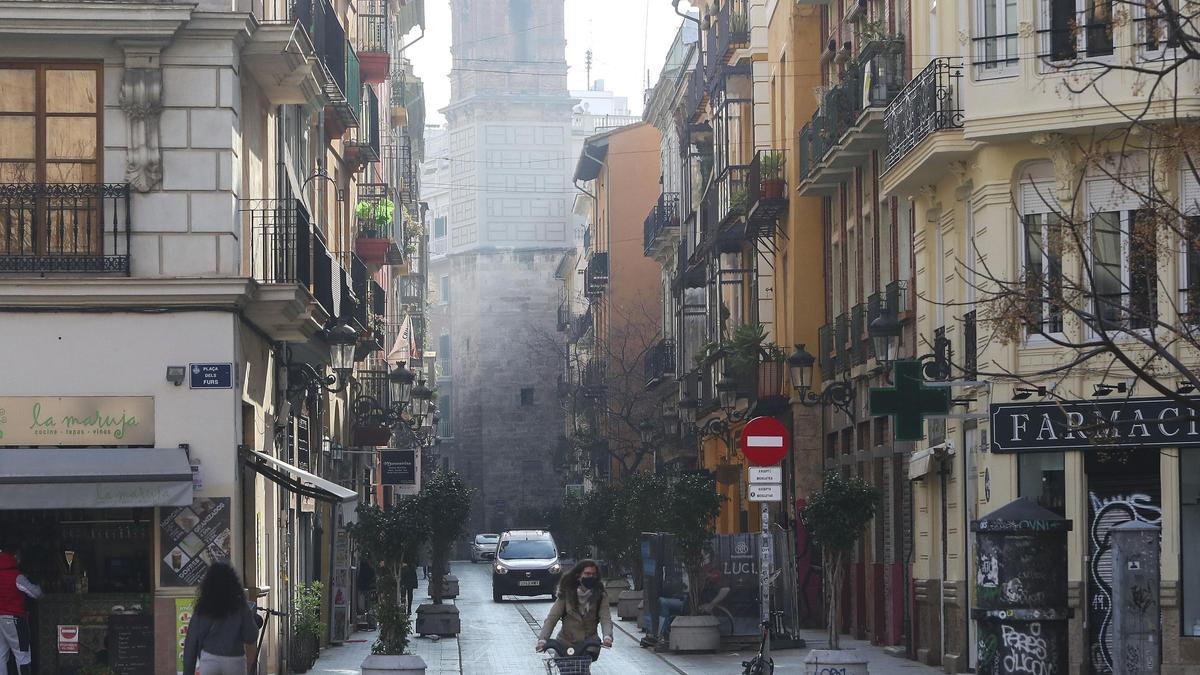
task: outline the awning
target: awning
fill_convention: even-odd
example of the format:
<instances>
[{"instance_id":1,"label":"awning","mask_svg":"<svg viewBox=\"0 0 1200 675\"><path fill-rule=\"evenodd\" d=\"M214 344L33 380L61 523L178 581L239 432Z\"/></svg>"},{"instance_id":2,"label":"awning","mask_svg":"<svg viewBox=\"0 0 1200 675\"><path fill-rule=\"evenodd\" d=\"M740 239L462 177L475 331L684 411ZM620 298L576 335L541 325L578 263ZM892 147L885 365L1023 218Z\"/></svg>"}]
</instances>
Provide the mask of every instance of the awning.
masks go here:
<instances>
[{"instance_id":1,"label":"awning","mask_svg":"<svg viewBox=\"0 0 1200 675\"><path fill-rule=\"evenodd\" d=\"M358 493L278 459L249 448L243 448L245 464L292 493L336 504L354 502L359 498Z\"/></svg>"},{"instance_id":2,"label":"awning","mask_svg":"<svg viewBox=\"0 0 1200 675\"><path fill-rule=\"evenodd\" d=\"M0 509L12 510L23 509L108 508L190 505L193 500L192 474L186 450L179 448L0 448Z\"/></svg>"},{"instance_id":3,"label":"awning","mask_svg":"<svg viewBox=\"0 0 1200 675\"><path fill-rule=\"evenodd\" d=\"M922 480L932 469L935 462L946 453L947 444L943 443L921 450L913 451L909 457L908 470L908 480Z\"/></svg>"}]
</instances>

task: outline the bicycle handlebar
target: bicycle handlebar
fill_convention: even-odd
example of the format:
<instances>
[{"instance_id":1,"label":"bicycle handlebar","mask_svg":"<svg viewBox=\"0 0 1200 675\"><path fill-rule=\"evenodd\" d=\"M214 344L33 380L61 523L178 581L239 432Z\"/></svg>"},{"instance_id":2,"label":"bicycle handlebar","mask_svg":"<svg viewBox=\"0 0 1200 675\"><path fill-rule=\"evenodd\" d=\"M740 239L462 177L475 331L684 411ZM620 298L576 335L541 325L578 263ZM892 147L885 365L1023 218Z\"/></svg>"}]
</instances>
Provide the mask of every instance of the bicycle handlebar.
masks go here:
<instances>
[{"instance_id":1,"label":"bicycle handlebar","mask_svg":"<svg viewBox=\"0 0 1200 675\"><path fill-rule=\"evenodd\" d=\"M256 605L252 605L253 611L258 612L262 612L266 614L281 617L286 617L289 615L287 613L278 611L270 608Z\"/></svg>"}]
</instances>

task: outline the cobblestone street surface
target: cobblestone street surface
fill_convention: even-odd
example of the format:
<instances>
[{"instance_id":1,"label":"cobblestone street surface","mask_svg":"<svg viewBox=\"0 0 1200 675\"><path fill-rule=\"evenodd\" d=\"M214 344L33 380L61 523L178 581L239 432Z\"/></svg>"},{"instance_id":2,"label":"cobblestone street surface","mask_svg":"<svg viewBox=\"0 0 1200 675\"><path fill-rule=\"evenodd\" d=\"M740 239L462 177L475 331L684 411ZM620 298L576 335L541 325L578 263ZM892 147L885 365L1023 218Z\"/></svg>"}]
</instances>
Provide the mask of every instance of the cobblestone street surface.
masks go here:
<instances>
[{"instance_id":1,"label":"cobblestone street surface","mask_svg":"<svg viewBox=\"0 0 1200 675\"><path fill-rule=\"evenodd\" d=\"M487 565L455 562L452 569L460 580L460 596L454 601L460 609L463 632L459 637L436 640L414 636L410 642L410 651L421 656L428 665L428 675L534 675L544 672L544 656L533 651L537 629L551 606L549 598L511 599L497 605L491 601L489 569ZM657 654L638 645L639 633L635 622L615 621L616 632L614 648L605 651L591 670L596 675L671 674L696 675L735 675L741 672L741 662L751 656L752 652L683 655ZM323 675L356 675L376 636L373 632L356 633L345 645L322 650L320 659L311 672ZM940 670L887 655L880 649L859 641L844 639L842 645L862 650L870 656L870 672L874 675L932 675ZM808 650L775 651L776 673L802 673L802 661ZM823 632L811 631L806 636L810 646L822 646ZM423 580L415 597L423 600L428 594Z\"/></svg>"}]
</instances>

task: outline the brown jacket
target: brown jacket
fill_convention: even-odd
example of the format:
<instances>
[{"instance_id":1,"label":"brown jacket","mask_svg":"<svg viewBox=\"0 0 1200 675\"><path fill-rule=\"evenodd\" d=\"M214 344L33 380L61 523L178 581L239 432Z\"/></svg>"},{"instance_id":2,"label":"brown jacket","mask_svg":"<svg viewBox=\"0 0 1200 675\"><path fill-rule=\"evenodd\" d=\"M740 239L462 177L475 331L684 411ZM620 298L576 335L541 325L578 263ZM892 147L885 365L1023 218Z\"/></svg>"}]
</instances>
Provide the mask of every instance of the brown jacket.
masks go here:
<instances>
[{"instance_id":1,"label":"brown jacket","mask_svg":"<svg viewBox=\"0 0 1200 675\"><path fill-rule=\"evenodd\" d=\"M604 637L612 638L613 634L610 608L607 596L599 590L593 591L592 606L585 617L582 611L583 606L578 602L568 604L564 594L560 593L549 613L538 636L539 640L548 640L556 626L561 620L562 626L557 639L570 644L575 644L584 640L598 638L597 627L602 627Z\"/></svg>"}]
</instances>

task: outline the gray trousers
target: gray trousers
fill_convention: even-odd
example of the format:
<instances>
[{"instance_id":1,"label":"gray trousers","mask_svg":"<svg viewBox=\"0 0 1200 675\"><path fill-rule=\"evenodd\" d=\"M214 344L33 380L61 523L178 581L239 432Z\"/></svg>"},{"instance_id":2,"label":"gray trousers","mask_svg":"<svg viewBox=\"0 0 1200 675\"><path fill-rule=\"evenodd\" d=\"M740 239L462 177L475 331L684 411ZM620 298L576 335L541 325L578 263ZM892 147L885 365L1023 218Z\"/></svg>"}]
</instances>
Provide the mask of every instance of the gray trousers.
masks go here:
<instances>
[{"instance_id":1,"label":"gray trousers","mask_svg":"<svg viewBox=\"0 0 1200 675\"><path fill-rule=\"evenodd\" d=\"M30 665L31 661L29 625L25 618L8 615L2 615L0 619L0 673L6 673L11 653L15 661L19 672L23 675L31 671Z\"/></svg>"}]
</instances>

